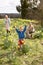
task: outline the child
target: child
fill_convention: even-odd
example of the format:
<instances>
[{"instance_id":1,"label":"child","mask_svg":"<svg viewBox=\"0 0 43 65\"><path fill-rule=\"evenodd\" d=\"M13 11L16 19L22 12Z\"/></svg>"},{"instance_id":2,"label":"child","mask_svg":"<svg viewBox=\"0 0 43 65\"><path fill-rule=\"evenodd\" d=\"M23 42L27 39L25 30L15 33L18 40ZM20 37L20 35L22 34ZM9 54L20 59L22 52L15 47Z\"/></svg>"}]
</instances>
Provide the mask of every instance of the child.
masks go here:
<instances>
[{"instance_id":1,"label":"child","mask_svg":"<svg viewBox=\"0 0 43 65\"><path fill-rule=\"evenodd\" d=\"M8 15L5 15L5 25L7 33L10 33L10 18L8 18Z\"/></svg>"},{"instance_id":2,"label":"child","mask_svg":"<svg viewBox=\"0 0 43 65\"><path fill-rule=\"evenodd\" d=\"M19 30L15 27L17 33L18 33L19 40L18 43L19 41L18 45L19 49L21 48L24 43L25 34L24 36L24 34L26 30L26 25L24 29L23 30L22 26L20 26L20 30Z\"/></svg>"}]
</instances>

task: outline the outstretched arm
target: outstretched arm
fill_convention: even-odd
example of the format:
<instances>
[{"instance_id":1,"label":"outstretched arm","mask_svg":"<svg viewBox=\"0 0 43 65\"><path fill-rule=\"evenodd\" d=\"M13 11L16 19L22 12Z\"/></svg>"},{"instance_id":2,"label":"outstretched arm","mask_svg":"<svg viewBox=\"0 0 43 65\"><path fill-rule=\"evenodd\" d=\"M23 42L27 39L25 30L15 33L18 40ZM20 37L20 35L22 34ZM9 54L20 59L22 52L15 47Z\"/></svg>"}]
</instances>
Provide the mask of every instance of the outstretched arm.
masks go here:
<instances>
[{"instance_id":1,"label":"outstretched arm","mask_svg":"<svg viewBox=\"0 0 43 65\"><path fill-rule=\"evenodd\" d=\"M16 27L16 32L19 33L19 31Z\"/></svg>"},{"instance_id":2,"label":"outstretched arm","mask_svg":"<svg viewBox=\"0 0 43 65\"><path fill-rule=\"evenodd\" d=\"M26 30L26 24L23 31L24 33Z\"/></svg>"},{"instance_id":3,"label":"outstretched arm","mask_svg":"<svg viewBox=\"0 0 43 65\"><path fill-rule=\"evenodd\" d=\"M17 33L19 33L19 30L15 27L17 26L14 27Z\"/></svg>"}]
</instances>

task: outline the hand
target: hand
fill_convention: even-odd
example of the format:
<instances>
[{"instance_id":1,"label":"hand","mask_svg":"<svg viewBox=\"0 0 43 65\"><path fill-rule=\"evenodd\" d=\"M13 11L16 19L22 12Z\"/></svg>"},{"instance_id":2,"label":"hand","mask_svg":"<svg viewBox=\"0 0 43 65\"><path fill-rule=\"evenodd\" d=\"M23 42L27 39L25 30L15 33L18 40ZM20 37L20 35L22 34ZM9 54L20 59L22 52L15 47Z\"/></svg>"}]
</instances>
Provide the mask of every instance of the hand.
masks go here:
<instances>
[{"instance_id":1,"label":"hand","mask_svg":"<svg viewBox=\"0 0 43 65\"><path fill-rule=\"evenodd\" d=\"M16 28L16 26L13 27Z\"/></svg>"},{"instance_id":2,"label":"hand","mask_svg":"<svg viewBox=\"0 0 43 65\"><path fill-rule=\"evenodd\" d=\"M13 26L13 28L16 28L16 26Z\"/></svg>"}]
</instances>

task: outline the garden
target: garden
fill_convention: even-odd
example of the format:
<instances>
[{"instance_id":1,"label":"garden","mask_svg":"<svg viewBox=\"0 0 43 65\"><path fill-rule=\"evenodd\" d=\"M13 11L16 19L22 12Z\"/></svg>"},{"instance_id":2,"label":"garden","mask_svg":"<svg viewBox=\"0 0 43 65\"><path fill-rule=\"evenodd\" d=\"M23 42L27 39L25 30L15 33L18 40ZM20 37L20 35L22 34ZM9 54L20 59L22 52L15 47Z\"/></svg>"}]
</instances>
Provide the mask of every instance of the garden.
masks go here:
<instances>
[{"instance_id":1,"label":"garden","mask_svg":"<svg viewBox=\"0 0 43 65\"><path fill-rule=\"evenodd\" d=\"M10 27L11 35L6 33L5 26L4 19L0 19L0 65L43 65L43 29L40 24L39 21L35 20L31 20L19 19L20 18L16 19L18 18L13 18L12 20L11 18L11 23ZM31 39L25 39L25 44L20 52L18 49L18 36L14 28L15 25L18 29L21 24L24 28L25 25L28 25L29 22L32 22L34 26L36 31L35 32L33 35L33 38Z\"/></svg>"}]
</instances>

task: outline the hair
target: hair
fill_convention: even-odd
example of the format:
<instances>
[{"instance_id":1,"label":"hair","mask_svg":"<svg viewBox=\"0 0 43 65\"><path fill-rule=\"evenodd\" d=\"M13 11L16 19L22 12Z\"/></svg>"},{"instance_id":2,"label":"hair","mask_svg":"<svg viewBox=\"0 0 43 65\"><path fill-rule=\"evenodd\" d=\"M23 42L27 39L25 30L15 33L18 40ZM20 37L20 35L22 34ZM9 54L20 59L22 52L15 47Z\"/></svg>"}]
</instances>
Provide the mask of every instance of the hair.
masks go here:
<instances>
[{"instance_id":1,"label":"hair","mask_svg":"<svg viewBox=\"0 0 43 65\"><path fill-rule=\"evenodd\" d=\"M5 16L6 17L7 16L8 17L7 13Z\"/></svg>"}]
</instances>

